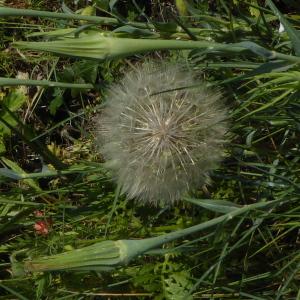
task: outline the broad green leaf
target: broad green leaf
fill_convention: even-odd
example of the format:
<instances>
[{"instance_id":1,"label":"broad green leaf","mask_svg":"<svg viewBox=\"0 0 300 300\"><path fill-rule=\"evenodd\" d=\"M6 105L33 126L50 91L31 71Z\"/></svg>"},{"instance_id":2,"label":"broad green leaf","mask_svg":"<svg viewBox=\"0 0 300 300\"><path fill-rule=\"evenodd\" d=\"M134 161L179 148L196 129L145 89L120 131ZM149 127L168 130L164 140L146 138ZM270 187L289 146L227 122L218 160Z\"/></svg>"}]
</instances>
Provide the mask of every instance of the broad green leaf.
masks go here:
<instances>
[{"instance_id":1,"label":"broad green leaf","mask_svg":"<svg viewBox=\"0 0 300 300\"><path fill-rule=\"evenodd\" d=\"M49 110L51 115L55 115L57 110L63 103L63 99L62 95L58 95L50 102L49 106Z\"/></svg>"},{"instance_id":2,"label":"broad green leaf","mask_svg":"<svg viewBox=\"0 0 300 300\"><path fill-rule=\"evenodd\" d=\"M3 102L0 102L0 108L2 103L12 112L14 112L20 108L24 104L26 100L26 96L22 93L17 91L12 91L4 98ZM1 130L3 135L9 135L10 133L10 129L1 122L1 118L2 119L11 125L14 126L16 125L16 122L11 115L7 112L1 109L0 114L0 132Z\"/></svg>"}]
</instances>

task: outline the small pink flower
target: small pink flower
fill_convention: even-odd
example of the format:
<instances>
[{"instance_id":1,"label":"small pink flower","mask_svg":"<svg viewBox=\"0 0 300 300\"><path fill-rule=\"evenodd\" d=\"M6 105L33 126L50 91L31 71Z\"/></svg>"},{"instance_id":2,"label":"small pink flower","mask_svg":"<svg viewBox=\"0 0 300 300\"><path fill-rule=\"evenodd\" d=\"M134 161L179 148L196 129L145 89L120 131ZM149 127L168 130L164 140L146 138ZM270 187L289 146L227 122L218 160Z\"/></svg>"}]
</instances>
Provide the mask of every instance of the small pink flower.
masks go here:
<instances>
[{"instance_id":1,"label":"small pink flower","mask_svg":"<svg viewBox=\"0 0 300 300\"><path fill-rule=\"evenodd\" d=\"M37 221L36 223L35 221L34 228L35 230L38 235L47 235L49 232L49 223L45 221Z\"/></svg>"}]
</instances>

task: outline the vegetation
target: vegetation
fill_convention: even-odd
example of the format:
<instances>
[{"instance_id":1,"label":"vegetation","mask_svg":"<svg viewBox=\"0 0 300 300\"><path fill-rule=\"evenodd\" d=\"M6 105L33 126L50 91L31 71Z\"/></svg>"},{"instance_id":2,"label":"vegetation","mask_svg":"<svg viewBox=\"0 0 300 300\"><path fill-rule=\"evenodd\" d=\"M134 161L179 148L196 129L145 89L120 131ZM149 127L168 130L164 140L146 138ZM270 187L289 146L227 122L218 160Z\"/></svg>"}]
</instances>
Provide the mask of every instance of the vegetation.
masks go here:
<instances>
[{"instance_id":1,"label":"vegetation","mask_svg":"<svg viewBox=\"0 0 300 300\"><path fill-rule=\"evenodd\" d=\"M0 299L252 299L259 300L300 299L300 220L300 162L300 107L298 99L300 92L300 61L299 4L292 0L287 11L279 1L240 0L188 1L128 1L93 0L88 4L83 1L31 1L7 1L0 1L1 43L0 72L0 239ZM113 87L128 73L146 60L160 60L184 65L198 74L199 83L206 82L213 90L219 90L229 113L229 128L222 163L211 174L211 183L191 191L174 204L161 203L160 199L150 200L158 206L145 205L141 199L137 202L122 194L96 146L95 126L104 103L109 100L108 86ZM172 91L192 91L193 86L169 86Z\"/></svg>"}]
</instances>

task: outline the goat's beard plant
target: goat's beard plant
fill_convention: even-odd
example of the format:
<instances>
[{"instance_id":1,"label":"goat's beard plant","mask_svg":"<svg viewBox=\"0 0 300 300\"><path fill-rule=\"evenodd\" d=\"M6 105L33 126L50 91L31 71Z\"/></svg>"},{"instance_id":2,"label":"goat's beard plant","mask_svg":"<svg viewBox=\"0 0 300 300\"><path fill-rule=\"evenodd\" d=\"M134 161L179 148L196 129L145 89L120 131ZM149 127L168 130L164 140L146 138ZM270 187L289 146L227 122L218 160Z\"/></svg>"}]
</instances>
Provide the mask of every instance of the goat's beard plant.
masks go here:
<instances>
[{"instance_id":1,"label":"goat's beard plant","mask_svg":"<svg viewBox=\"0 0 300 300\"><path fill-rule=\"evenodd\" d=\"M121 188L121 192L126 193L128 198L137 200L143 203L157 204L163 202L167 204L172 204L178 200L187 192L209 182L209 172L217 166L222 156L225 133L227 129L227 111L220 100L220 92L208 89L204 83L196 80L192 71L185 71L179 67L168 63L164 64L147 62L136 66L134 70L127 73L120 82L112 85L108 91L106 105L98 117L97 124L97 139L100 151L107 161L107 167L112 170L117 182Z\"/></svg>"}]
</instances>

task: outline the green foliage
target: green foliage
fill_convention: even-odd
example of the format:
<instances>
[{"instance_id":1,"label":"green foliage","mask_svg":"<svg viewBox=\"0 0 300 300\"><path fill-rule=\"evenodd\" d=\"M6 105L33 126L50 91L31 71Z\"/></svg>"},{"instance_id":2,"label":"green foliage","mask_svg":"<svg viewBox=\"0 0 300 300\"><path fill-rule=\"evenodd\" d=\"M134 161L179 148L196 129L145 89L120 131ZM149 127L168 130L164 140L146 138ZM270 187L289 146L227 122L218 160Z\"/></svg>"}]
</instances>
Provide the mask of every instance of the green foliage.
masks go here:
<instances>
[{"instance_id":1,"label":"green foliage","mask_svg":"<svg viewBox=\"0 0 300 300\"><path fill-rule=\"evenodd\" d=\"M299 239L300 214L299 197L299 152L300 109L299 102L299 17L297 13L298 1L290 1L287 8L277 1L267 1L264 7L262 1L216 0L212 1L176 1L179 8L165 1L154 1L151 8L139 1L91 1L98 15L85 14L85 1L65 1L64 15L49 14L42 11L59 11L61 5L55 1L31 1L31 8L39 9L39 18L31 17L37 14L29 10L14 12L0 8L2 41L1 77L16 77L18 70L29 72L31 79L47 78L47 84L29 88L27 97L14 88L2 89L1 106L0 139L1 157L0 180L0 253L1 299L95 299L99 298L132 299L285 299L290 300L299 299L300 272ZM221 167L212 174L212 183L196 190L174 208L139 206L119 195L109 173L103 168L101 154L95 152L93 126L95 112L102 101L106 85L117 80L139 60L167 56L176 61L187 61L192 68L200 70L199 77L220 89L231 112L230 141ZM99 243L106 240L138 239L161 236L199 224L206 224L216 219L223 220L203 230L167 243L161 248L149 250L145 255L133 259L130 264L109 272L51 272L26 274L24 278L12 278L10 256L14 253L18 262L49 256ZM117 39L118 45L128 37L138 44L142 38L155 50L155 44L165 39L168 43L163 51L143 55L134 51L126 59L109 61L85 60L51 56L41 52L15 50L8 44L13 41L60 42L79 38L91 31L98 31ZM204 47L180 51L169 48L180 42L195 42ZM88 84L83 87L53 86L50 82ZM263 205L239 215L234 215L239 209L250 207L254 204ZM285 31L279 32L279 22L283 24Z\"/></svg>"},{"instance_id":2,"label":"green foliage","mask_svg":"<svg viewBox=\"0 0 300 300\"><path fill-rule=\"evenodd\" d=\"M22 91L15 90L11 90L5 95L0 103L0 109L1 107L0 116L0 154L4 153L6 149L4 141L4 138L9 136L11 135L11 131L9 127L7 127L7 124L13 127L17 126L17 122L15 119L7 110L7 109L11 111L11 112L15 112L23 106L26 101L27 97L25 95Z\"/></svg>"},{"instance_id":3,"label":"green foliage","mask_svg":"<svg viewBox=\"0 0 300 300\"><path fill-rule=\"evenodd\" d=\"M56 89L54 92L53 97L54 95L53 101L52 99L49 105L49 111L51 115L55 115L58 108L62 106L63 102L63 99L62 94L60 89Z\"/></svg>"},{"instance_id":4,"label":"green foliage","mask_svg":"<svg viewBox=\"0 0 300 300\"><path fill-rule=\"evenodd\" d=\"M129 268L128 273L130 275L133 277L133 285L137 287L143 287L144 290L151 293L154 299L158 300L161 299L175 300L184 299L193 299L189 292L193 285L193 280L192 280L190 272L184 269L185 266L170 259L169 255L166 255L164 261L156 263L149 262L143 266L138 270L135 268Z\"/></svg>"}]
</instances>

